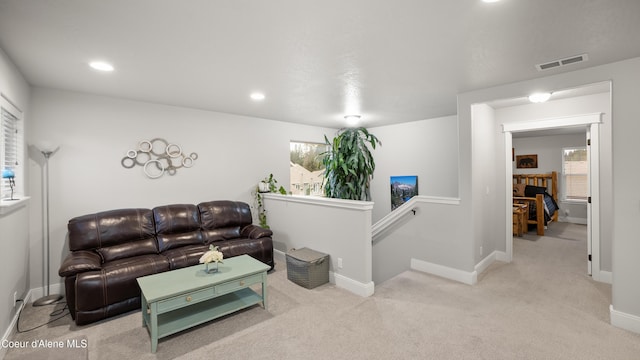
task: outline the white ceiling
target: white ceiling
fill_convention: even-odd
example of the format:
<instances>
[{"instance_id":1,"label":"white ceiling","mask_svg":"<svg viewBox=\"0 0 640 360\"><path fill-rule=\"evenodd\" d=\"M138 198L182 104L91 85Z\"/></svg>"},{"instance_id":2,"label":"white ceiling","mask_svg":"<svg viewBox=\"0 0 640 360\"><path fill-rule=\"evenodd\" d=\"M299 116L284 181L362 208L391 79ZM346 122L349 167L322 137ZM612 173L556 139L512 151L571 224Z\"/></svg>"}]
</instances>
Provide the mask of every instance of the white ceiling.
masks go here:
<instances>
[{"instance_id":1,"label":"white ceiling","mask_svg":"<svg viewBox=\"0 0 640 360\"><path fill-rule=\"evenodd\" d=\"M296 0L0 0L0 46L17 65L30 84L40 86L322 126L341 127L344 114L359 113L367 127L433 118L456 114L456 94L487 87L535 78L640 56L640 0L504 0L490 5L477 0L328 0L320 1ZM589 61L539 73L536 64L586 53ZM99 73L86 66L93 59L108 60L117 68L112 74ZM267 98L260 103L249 100L252 91L263 91Z\"/></svg>"}]
</instances>

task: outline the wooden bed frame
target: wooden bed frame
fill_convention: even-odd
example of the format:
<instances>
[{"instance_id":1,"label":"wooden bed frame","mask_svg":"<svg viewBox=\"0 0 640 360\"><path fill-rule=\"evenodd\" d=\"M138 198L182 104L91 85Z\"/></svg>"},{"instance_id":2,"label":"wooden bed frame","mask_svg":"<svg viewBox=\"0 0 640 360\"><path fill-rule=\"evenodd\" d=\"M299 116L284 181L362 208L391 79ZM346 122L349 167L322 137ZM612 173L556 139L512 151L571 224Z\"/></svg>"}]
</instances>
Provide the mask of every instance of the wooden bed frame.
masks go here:
<instances>
[{"instance_id":1,"label":"wooden bed frame","mask_svg":"<svg viewBox=\"0 0 640 360\"><path fill-rule=\"evenodd\" d=\"M557 193L557 171L546 174L513 174L513 184L518 184L522 183L547 188L547 190L556 202L558 202ZM529 224L536 224L537 235L544 235L544 211L539 211L539 209L544 209L544 194L537 194L536 197L513 197L514 204L528 204L531 202L536 202L536 220L527 219ZM556 211L551 215L552 221L558 221L558 211Z\"/></svg>"}]
</instances>

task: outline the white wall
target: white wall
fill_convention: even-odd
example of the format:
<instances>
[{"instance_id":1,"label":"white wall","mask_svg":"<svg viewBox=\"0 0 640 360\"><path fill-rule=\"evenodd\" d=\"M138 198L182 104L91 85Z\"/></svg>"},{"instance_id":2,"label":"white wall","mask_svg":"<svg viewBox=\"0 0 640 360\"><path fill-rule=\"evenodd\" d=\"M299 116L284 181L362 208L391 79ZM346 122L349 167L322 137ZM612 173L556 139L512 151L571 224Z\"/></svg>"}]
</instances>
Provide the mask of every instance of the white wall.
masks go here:
<instances>
[{"instance_id":1,"label":"white wall","mask_svg":"<svg viewBox=\"0 0 640 360\"><path fill-rule=\"evenodd\" d=\"M460 273L460 269L465 269L469 259L459 254L468 253L466 237L462 236L465 223L461 223L459 215L460 209L457 199L449 198L430 198L421 195L413 198L402 207L407 206L410 210L402 214L403 207L393 211L402 213L396 222L392 222L378 234L374 234L373 244L373 281L378 284L413 267L414 260L429 265L429 269L419 268L419 270L458 280L450 275ZM442 272L431 271L435 268L446 271Z\"/></svg>"},{"instance_id":2,"label":"white wall","mask_svg":"<svg viewBox=\"0 0 640 360\"><path fill-rule=\"evenodd\" d=\"M450 116L388 126L376 127L368 130L381 140L382 146L376 148L373 153L376 163L376 168L371 185L372 200L375 204L373 211L373 222L375 223L391 211L390 194L390 176L418 175L419 196L458 197L458 149L457 116Z\"/></svg>"},{"instance_id":3,"label":"white wall","mask_svg":"<svg viewBox=\"0 0 640 360\"><path fill-rule=\"evenodd\" d=\"M609 190L613 197L611 212L601 208L602 218L613 222L612 233L612 324L640 332L640 288L637 283L640 267L637 256L640 252L640 243L637 239L637 220L640 215L640 189L637 185L637 179L640 175L640 164L635 160L636 152L628 150L634 149L637 144L637 135L640 131L640 111L637 95L640 90L640 57L629 60L502 86L465 93L458 97L461 151L460 188L462 201L466 200L465 192L470 191L476 174L471 173L471 166L475 160L465 143L474 137L471 128L471 104L483 103L495 100L525 96L530 93L544 89L551 91L576 87L611 80L612 84L612 130L612 181L610 190L606 188L606 183L601 182L603 200ZM505 228L504 218L495 218L491 226ZM472 230L471 241L472 245L482 241L475 238ZM506 169L502 169L498 175L506 179ZM481 201L476 193L472 193L473 200ZM504 183L498 191L506 191Z\"/></svg>"},{"instance_id":4,"label":"white wall","mask_svg":"<svg viewBox=\"0 0 640 360\"><path fill-rule=\"evenodd\" d=\"M497 204L503 204L498 200L505 197L496 190L498 181L502 180L496 177L496 169L497 165L495 159L498 143L494 118L494 109L484 104L473 105L472 113L474 114L471 125L474 136L472 140L472 152L474 159L472 170L474 177L472 184L473 194L483 201L474 201L472 215L470 222L479 241L474 248L474 259L476 263L499 247L497 240L501 229L491 226L492 219L498 216L504 217L504 210Z\"/></svg>"},{"instance_id":5,"label":"white wall","mask_svg":"<svg viewBox=\"0 0 640 360\"><path fill-rule=\"evenodd\" d=\"M0 332L4 332L9 326L17 308L14 308L13 297L14 292L18 293L19 298L24 298L29 288L29 226L28 207L23 207L8 214L0 216L0 262L3 267L0 277ZM30 126L29 99L30 95L29 86L19 71L4 52L0 48L0 93L7 97L19 108L23 111L23 120L25 124L25 133L29 132ZM0 357L3 357L4 350L0 349ZM29 169L24 169L27 177ZM27 163L23 158L22 164ZM29 193L23 189L23 193ZM24 184L29 183L24 180Z\"/></svg>"},{"instance_id":6,"label":"white wall","mask_svg":"<svg viewBox=\"0 0 640 360\"><path fill-rule=\"evenodd\" d=\"M31 145L45 139L60 145L60 150L50 158L51 244L51 283L55 284L61 281L57 274L60 263L68 252L65 238L67 222L73 217L104 210L132 207L150 207L174 203L198 203L204 201L228 199L244 201L253 204L251 191L259 181L271 172L282 185L289 183L289 143L291 139L322 143L324 134L331 135L336 130L199 110L110 98L57 90L34 88L32 104L32 130L28 140ZM191 168L178 169L176 175L153 179L146 178L139 166L128 170L120 164L129 149L135 149L140 141L163 138L182 147L185 153L197 152L198 157ZM32 259L31 268L32 287L41 286L40 268L42 221L41 208L34 207L31 212ZM41 204L41 192L42 156L31 150L31 160L33 204Z\"/></svg>"},{"instance_id":7,"label":"white wall","mask_svg":"<svg viewBox=\"0 0 640 360\"><path fill-rule=\"evenodd\" d=\"M373 295L374 287L372 276L371 210L373 206L372 202L313 197L269 194L265 194L264 202L270 227L274 232L274 247L281 255L292 249L306 247L330 255L330 265L331 281L337 285L362 296ZM337 259L341 259L341 267Z\"/></svg>"}]
</instances>

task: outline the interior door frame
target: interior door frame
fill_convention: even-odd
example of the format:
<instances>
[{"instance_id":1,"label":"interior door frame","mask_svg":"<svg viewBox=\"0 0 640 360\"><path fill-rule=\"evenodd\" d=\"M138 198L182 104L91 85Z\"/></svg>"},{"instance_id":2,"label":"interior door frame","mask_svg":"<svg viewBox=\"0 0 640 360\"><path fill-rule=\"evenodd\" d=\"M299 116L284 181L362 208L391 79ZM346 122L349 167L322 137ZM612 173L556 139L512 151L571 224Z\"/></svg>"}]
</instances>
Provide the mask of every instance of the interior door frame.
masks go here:
<instances>
[{"instance_id":1,"label":"interior door frame","mask_svg":"<svg viewBox=\"0 0 640 360\"><path fill-rule=\"evenodd\" d=\"M512 155L513 142L511 133L548 129L572 127L584 127L589 132L591 141L591 156L589 160L589 175L591 203L587 211L588 237L590 254L586 254L587 266L591 269L593 279L597 281L603 281L600 272L600 215L599 206L600 202L599 185L599 126L602 122L603 113L592 113L567 117L544 119L526 122L502 124L505 147L504 151L505 167L505 207L506 211L505 224L506 244L505 249L507 262L511 262L513 258L512 204L512 186L513 182ZM587 263L590 255L591 264Z\"/></svg>"}]
</instances>

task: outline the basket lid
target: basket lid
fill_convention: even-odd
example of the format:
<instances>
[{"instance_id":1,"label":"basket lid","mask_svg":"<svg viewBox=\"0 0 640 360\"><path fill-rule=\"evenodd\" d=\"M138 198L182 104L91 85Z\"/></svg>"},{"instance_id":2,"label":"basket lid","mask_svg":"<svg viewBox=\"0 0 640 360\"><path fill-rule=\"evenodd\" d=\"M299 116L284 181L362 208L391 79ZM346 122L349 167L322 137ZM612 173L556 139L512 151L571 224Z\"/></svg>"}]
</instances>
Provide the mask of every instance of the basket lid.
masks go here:
<instances>
[{"instance_id":1,"label":"basket lid","mask_svg":"<svg viewBox=\"0 0 640 360\"><path fill-rule=\"evenodd\" d=\"M323 258L328 255L308 248L301 248L299 249L290 249L287 253L287 255L300 260L309 262Z\"/></svg>"}]
</instances>

